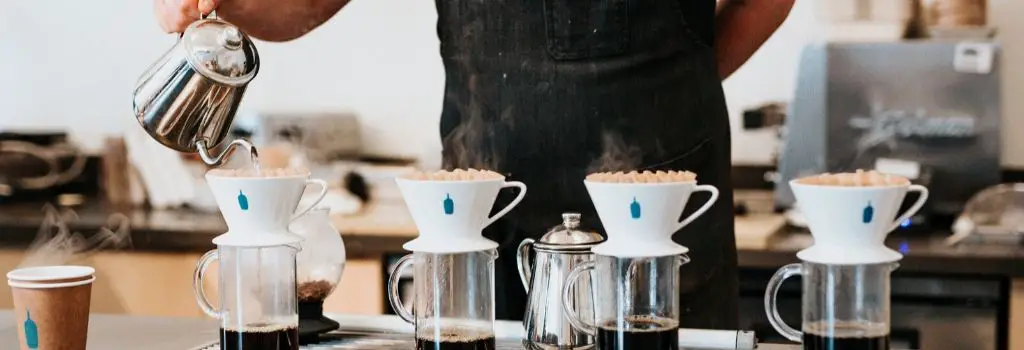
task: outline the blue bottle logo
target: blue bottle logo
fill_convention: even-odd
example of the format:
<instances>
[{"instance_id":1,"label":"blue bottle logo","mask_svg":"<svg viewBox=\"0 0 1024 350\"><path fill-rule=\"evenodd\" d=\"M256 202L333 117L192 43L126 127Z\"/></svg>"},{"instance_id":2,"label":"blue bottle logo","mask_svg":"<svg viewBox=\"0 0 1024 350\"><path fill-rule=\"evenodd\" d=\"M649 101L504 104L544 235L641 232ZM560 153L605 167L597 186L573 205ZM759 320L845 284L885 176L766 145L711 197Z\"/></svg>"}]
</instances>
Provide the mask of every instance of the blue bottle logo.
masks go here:
<instances>
[{"instance_id":1,"label":"blue bottle logo","mask_svg":"<svg viewBox=\"0 0 1024 350\"><path fill-rule=\"evenodd\" d=\"M246 195L243 194L241 190L240 189L237 199L241 210L246 211L249 209L249 203Z\"/></svg>"},{"instance_id":2,"label":"blue bottle logo","mask_svg":"<svg viewBox=\"0 0 1024 350\"><path fill-rule=\"evenodd\" d=\"M453 215L454 211L454 201L450 198L450 194L446 194L446 198L443 202L443 207L445 215Z\"/></svg>"},{"instance_id":3,"label":"blue bottle logo","mask_svg":"<svg viewBox=\"0 0 1024 350\"><path fill-rule=\"evenodd\" d=\"M870 202L871 201L869 201L866 207L863 209L862 220L864 224L870 223L873 219L873 214L874 210Z\"/></svg>"},{"instance_id":4,"label":"blue bottle logo","mask_svg":"<svg viewBox=\"0 0 1024 350\"><path fill-rule=\"evenodd\" d=\"M641 216L641 206L639 202L637 201L635 197L634 197L632 202L630 205L630 209L631 217L634 219L639 219Z\"/></svg>"},{"instance_id":5,"label":"blue bottle logo","mask_svg":"<svg viewBox=\"0 0 1024 350\"><path fill-rule=\"evenodd\" d=\"M30 312L26 309L26 315L27 319L23 324L26 344L29 349L38 349L38 332L37 327L35 323L31 318Z\"/></svg>"}]
</instances>

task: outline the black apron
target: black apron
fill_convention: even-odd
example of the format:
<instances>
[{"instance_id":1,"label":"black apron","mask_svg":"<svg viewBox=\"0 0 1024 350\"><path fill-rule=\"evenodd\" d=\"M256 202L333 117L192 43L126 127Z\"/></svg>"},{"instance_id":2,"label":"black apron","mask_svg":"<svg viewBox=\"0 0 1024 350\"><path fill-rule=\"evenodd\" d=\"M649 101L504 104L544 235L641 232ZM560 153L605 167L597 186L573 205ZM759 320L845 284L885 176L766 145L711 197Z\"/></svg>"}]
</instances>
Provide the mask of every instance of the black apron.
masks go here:
<instances>
[{"instance_id":1,"label":"black apron","mask_svg":"<svg viewBox=\"0 0 1024 350\"><path fill-rule=\"evenodd\" d=\"M600 230L600 223L582 181L591 171L644 170L689 170L698 174L698 182L716 186L722 195L708 212L673 236L676 241L690 248L691 263L681 267L681 327L733 329L738 328L736 257L730 176L730 144L728 118L713 48L714 0L437 0L438 32L447 77L441 124L444 164L448 168L488 168L527 184L527 196L511 213L485 230L485 235L501 244L496 270L496 310L498 319L522 319L527 296L520 284L515 259L515 247L525 237L538 237L560 222L561 212L582 212L584 226ZM683 215L687 215L705 201L707 195L696 194ZM495 208L502 208L514 194L502 193Z\"/></svg>"}]
</instances>

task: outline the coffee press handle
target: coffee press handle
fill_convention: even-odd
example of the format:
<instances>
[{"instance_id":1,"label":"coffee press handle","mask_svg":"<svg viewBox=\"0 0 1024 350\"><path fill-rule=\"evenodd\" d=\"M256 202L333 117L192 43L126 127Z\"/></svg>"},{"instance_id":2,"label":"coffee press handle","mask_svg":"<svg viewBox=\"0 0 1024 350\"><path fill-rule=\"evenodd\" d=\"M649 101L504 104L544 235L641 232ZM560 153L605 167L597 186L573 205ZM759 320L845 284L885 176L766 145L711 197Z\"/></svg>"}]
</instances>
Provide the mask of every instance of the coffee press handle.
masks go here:
<instances>
[{"instance_id":1,"label":"coffee press handle","mask_svg":"<svg viewBox=\"0 0 1024 350\"><path fill-rule=\"evenodd\" d=\"M529 293L530 289L530 283L532 279L532 263L530 260L530 250L536 240L530 238L526 238L519 244L517 251L517 264L520 278L526 292Z\"/></svg>"},{"instance_id":2,"label":"coffee press handle","mask_svg":"<svg viewBox=\"0 0 1024 350\"><path fill-rule=\"evenodd\" d=\"M578 313L575 309L575 304L572 295L576 285L579 280L584 274L594 270L596 265L593 261L586 261L575 268L568 274L562 289L562 294L561 303L563 314L569 322L571 326L591 336L595 336L597 327L581 320Z\"/></svg>"},{"instance_id":3,"label":"coffee press handle","mask_svg":"<svg viewBox=\"0 0 1024 350\"><path fill-rule=\"evenodd\" d=\"M520 190L516 198L511 201L507 206L497 213L490 217L488 219L484 227L488 226L500 218L508 213L512 209L524 198L527 189L525 184L521 182L515 181L511 181L509 182L505 182L502 186L502 188L514 187L518 187Z\"/></svg>"},{"instance_id":4,"label":"coffee press handle","mask_svg":"<svg viewBox=\"0 0 1024 350\"><path fill-rule=\"evenodd\" d=\"M389 276L388 287L388 295L390 304L398 316L408 323L415 325L415 316L406 309L401 299L399 292L399 284L401 280L401 276L403 271L414 262L412 253L404 256L399 260Z\"/></svg>"},{"instance_id":5,"label":"coffee press handle","mask_svg":"<svg viewBox=\"0 0 1024 350\"><path fill-rule=\"evenodd\" d=\"M203 255L198 262L194 272L194 277L193 286L195 297L200 308L209 316L215 318L220 318L220 311L211 305L206 295L204 285L204 278L206 271L213 262L219 259L218 252L217 250L211 250Z\"/></svg>"},{"instance_id":6,"label":"coffee press handle","mask_svg":"<svg viewBox=\"0 0 1024 350\"><path fill-rule=\"evenodd\" d=\"M786 324L779 314L777 304L778 300L777 295L780 288L783 282L790 277L802 274L802 264L790 264L781 268L773 275L768 284L764 297L765 311L770 323L774 329L789 340L800 343L802 340L802 333Z\"/></svg>"},{"instance_id":7,"label":"coffee press handle","mask_svg":"<svg viewBox=\"0 0 1024 350\"><path fill-rule=\"evenodd\" d=\"M717 188L711 185L699 185L694 188L693 192L710 192L710 197L705 204L704 204L690 215L678 223L676 230L677 231L689 224L709 209L716 201L719 195L719 192Z\"/></svg>"},{"instance_id":8,"label":"coffee press handle","mask_svg":"<svg viewBox=\"0 0 1024 350\"><path fill-rule=\"evenodd\" d=\"M887 232L891 232L899 227L902 223L921 209L928 197L929 193L928 189L926 187L919 185L910 185L907 192L919 192L919 196L917 200L909 209L896 219Z\"/></svg>"},{"instance_id":9,"label":"coffee press handle","mask_svg":"<svg viewBox=\"0 0 1024 350\"><path fill-rule=\"evenodd\" d=\"M328 185L326 181L319 179L305 179L305 187L314 184L320 186L321 188L320 192L317 196L316 200L307 207L301 210L297 210L295 214L291 217L290 221L293 221L298 218L307 213L318 205L322 201L326 194L328 190Z\"/></svg>"}]
</instances>

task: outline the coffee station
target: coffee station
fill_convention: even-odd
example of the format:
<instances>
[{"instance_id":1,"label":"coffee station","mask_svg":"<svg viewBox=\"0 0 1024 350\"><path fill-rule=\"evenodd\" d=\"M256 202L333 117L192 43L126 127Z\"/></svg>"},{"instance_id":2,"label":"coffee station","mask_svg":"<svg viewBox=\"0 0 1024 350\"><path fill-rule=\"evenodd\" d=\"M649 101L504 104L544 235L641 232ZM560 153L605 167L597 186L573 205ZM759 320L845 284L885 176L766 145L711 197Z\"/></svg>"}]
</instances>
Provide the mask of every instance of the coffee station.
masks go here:
<instances>
[{"instance_id":1,"label":"coffee station","mask_svg":"<svg viewBox=\"0 0 1024 350\"><path fill-rule=\"evenodd\" d=\"M242 100L261 71L261 44L230 23L212 13L191 24L171 47L135 83L131 135L107 145L125 154L90 158L69 145L67 133L0 133L0 266L8 269L9 290L1 291L0 334L2 347L29 349L475 349L688 349L692 350L1023 349L1024 341L1024 255L1020 233L1024 173L1000 164L1007 123L1002 78L1008 69L1003 44L980 39L886 43L815 43L802 47L793 100L762 113L761 128L776 130L781 145L771 167L733 166L735 191L708 185L705 175L682 169L655 171L629 167L591 172L575 180L586 188L586 207L549 212L550 229L511 243L518 272L510 285L528 295L522 321L498 320L497 264L499 243L481 233L521 207L524 197L551 195L492 169L437 167L422 159L369 157L359 148L379 137L347 113L256 113L254 121L241 118ZM693 251L672 238L713 206L734 205L741 321L735 330L684 327L680 273L693 266ZM30 263L47 231L93 245L74 258L47 264ZM44 171L9 172L2 164L38 164ZM40 198L58 203L40 213ZM591 230L584 222L599 222L601 230ZM111 244L95 237L121 237Z\"/></svg>"}]
</instances>

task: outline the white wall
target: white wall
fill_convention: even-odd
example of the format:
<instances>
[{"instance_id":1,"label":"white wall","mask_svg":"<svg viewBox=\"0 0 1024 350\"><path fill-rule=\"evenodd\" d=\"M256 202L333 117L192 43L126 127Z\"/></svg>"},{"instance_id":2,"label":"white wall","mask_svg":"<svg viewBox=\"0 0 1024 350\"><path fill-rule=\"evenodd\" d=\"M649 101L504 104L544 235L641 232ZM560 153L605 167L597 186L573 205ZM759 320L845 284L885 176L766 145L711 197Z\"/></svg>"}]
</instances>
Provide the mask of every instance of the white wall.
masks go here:
<instances>
[{"instance_id":1,"label":"white wall","mask_svg":"<svg viewBox=\"0 0 1024 350\"><path fill-rule=\"evenodd\" d=\"M435 26L436 15L432 1L382 0L361 0L354 2L327 24L301 39L290 43L257 43L261 59L261 71L246 95L241 112L353 110L363 119L370 150L378 153L418 155L424 144L438 143L437 129L444 77L439 57ZM49 0L45 1L0 1L0 114L0 129L57 127L72 128L75 138L89 148L99 147L105 134L117 133L127 127L137 127L132 116L130 100L135 81L144 70L175 42L175 36L161 33L154 18L150 0L106 0L102 1Z\"/></svg>"},{"instance_id":2,"label":"white wall","mask_svg":"<svg viewBox=\"0 0 1024 350\"><path fill-rule=\"evenodd\" d=\"M258 43L263 66L246 97L242 112L352 110L362 118L369 150L379 154L417 155L438 150L437 127L444 79L437 48L434 5L432 0L356 0L327 24L299 40L284 44ZM108 0L104 1L50 0L45 1L5 1L0 4L0 122L0 129L53 127L71 128L77 140L92 150L100 145L102 136L135 126L129 100L136 77L175 41L173 36L160 33L152 17L151 0ZM776 141L770 132L739 132L738 117L742 110L764 102L791 99L800 47L815 33L811 0L801 0L777 35L725 84L734 130L734 160L739 163L768 163ZM1011 139L1011 130L1024 130L1024 122L1015 116L1024 111L1024 100L1014 100L1012 92L1024 88L1024 65L1004 65L1004 113L1006 117L1004 164L1024 167L1024 138ZM1006 44L1004 62L1020 62L1024 52L1024 23L1012 21L1024 12L1024 2L1012 0L991 0L992 18Z\"/></svg>"}]
</instances>

